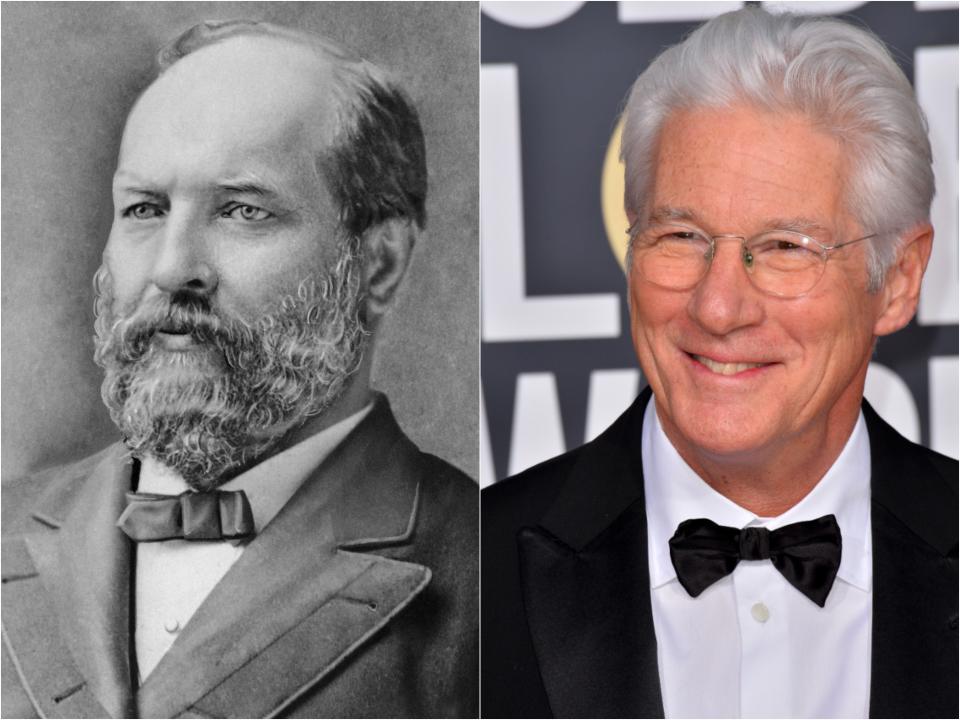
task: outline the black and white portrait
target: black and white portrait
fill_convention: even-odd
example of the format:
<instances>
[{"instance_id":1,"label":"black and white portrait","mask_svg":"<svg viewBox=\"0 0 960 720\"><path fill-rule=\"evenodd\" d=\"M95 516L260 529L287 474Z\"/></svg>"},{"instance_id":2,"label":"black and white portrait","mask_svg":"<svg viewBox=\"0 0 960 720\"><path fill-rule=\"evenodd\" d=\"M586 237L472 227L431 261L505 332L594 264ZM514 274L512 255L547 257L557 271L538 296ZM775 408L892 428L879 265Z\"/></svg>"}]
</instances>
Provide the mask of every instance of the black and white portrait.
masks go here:
<instances>
[{"instance_id":1,"label":"black and white portrait","mask_svg":"<svg viewBox=\"0 0 960 720\"><path fill-rule=\"evenodd\" d=\"M469 3L23 3L3 8L3 704L3 717L461 717L477 715L477 286L478 244L477 7Z\"/></svg>"}]
</instances>

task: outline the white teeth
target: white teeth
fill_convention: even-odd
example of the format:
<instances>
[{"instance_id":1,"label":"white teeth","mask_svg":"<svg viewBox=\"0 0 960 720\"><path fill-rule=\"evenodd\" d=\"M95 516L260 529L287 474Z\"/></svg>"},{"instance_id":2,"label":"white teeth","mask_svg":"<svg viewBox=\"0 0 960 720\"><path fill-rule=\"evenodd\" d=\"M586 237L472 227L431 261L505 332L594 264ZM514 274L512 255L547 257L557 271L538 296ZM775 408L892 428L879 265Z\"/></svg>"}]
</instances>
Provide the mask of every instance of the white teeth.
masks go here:
<instances>
[{"instance_id":1,"label":"white teeth","mask_svg":"<svg viewBox=\"0 0 960 720\"><path fill-rule=\"evenodd\" d=\"M751 369L763 366L765 363L720 363L704 356L694 355L693 357L713 372L722 375L733 375Z\"/></svg>"}]
</instances>

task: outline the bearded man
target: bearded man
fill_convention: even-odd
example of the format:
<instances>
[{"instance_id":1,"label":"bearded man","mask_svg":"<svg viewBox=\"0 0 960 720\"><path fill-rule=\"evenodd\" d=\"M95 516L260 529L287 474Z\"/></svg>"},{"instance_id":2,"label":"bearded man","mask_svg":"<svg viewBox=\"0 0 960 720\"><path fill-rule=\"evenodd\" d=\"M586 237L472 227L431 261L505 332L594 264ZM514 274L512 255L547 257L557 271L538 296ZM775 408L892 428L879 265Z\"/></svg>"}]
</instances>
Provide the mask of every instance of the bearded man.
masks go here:
<instances>
[{"instance_id":1,"label":"bearded man","mask_svg":"<svg viewBox=\"0 0 960 720\"><path fill-rule=\"evenodd\" d=\"M424 454L398 429L386 398L370 390L372 350L379 324L405 273L414 244L425 223L426 169L420 120L407 96L386 73L318 37L266 24L238 21L195 26L160 53L161 74L137 101L125 128L113 187L115 217L96 280L96 362L106 371L101 394L124 441L78 463L29 478L4 492L3 607L5 679L15 676L21 688L5 687L3 716L78 717L464 716L476 714L476 484L439 458Z\"/></svg>"}]
</instances>

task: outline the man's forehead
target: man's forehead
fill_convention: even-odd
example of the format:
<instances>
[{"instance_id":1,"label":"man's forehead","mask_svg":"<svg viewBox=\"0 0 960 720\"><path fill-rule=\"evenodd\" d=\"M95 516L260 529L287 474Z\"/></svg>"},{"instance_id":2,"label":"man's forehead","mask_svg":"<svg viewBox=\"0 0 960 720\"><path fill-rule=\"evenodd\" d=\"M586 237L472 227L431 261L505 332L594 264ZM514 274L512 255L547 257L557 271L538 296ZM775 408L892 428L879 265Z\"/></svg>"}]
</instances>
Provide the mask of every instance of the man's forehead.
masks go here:
<instances>
[{"instance_id":1,"label":"man's forehead","mask_svg":"<svg viewBox=\"0 0 960 720\"><path fill-rule=\"evenodd\" d=\"M215 42L196 49L168 67L154 84L159 84L166 81L179 81L188 84L204 84L216 86L226 81L244 80L263 89L287 85L292 81L303 81L320 89L331 81L334 58L305 43L266 35L240 35Z\"/></svg>"},{"instance_id":2,"label":"man's forehead","mask_svg":"<svg viewBox=\"0 0 960 720\"><path fill-rule=\"evenodd\" d=\"M272 37L242 36L201 48L175 63L145 91L129 117L125 136L148 137L164 132L175 133L187 143L196 137L208 138L218 134L228 141L269 136L287 130L305 129L317 144L329 141L335 129L337 94L331 62L307 46Z\"/></svg>"},{"instance_id":3,"label":"man's forehead","mask_svg":"<svg viewBox=\"0 0 960 720\"><path fill-rule=\"evenodd\" d=\"M729 220L749 218L755 231L776 227L810 233L827 228L843 208L843 180L848 168L848 159L840 142L800 113L774 111L742 104L718 107L697 107L674 112L665 120L660 137L649 203L645 209L646 221L660 221L664 215L677 219L701 219L704 214Z\"/></svg>"}]
</instances>

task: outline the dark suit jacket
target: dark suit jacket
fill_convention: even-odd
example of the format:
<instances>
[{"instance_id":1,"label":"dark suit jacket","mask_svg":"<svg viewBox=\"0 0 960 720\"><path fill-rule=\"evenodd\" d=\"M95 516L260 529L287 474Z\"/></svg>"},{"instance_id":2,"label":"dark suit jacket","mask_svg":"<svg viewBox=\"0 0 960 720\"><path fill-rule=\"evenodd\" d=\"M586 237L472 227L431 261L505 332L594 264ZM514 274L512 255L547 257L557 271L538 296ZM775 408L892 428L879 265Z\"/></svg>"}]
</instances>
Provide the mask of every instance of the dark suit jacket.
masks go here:
<instances>
[{"instance_id":1,"label":"dark suit jacket","mask_svg":"<svg viewBox=\"0 0 960 720\"><path fill-rule=\"evenodd\" d=\"M3 563L4 717L293 717L419 717L477 715L477 485L440 459L420 452L399 428L382 396L373 410L319 467L269 525L257 536L183 629L173 645L138 691L131 692L131 542L115 527L134 464L118 445L71 466L46 472L3 490Z\"/></svg>"},{"instance_id":2,"label":"dark suit jacket","mask_svg":"<svg viewBox=\"0 0 960 720\"><path fill-rule=\"evenodd\" d=\"M481 713L483 717L663 717L656 644L651 613L643 481L640 446L643 411L651 396L647 389L612 426L592 442L485 490L482 495L482 606ZM872 457L872 525L874 558L872 664L870 711L872 717L957 717L958 709L957 462L905 440L864 403Z\"/></svg>"}]
</instances>

